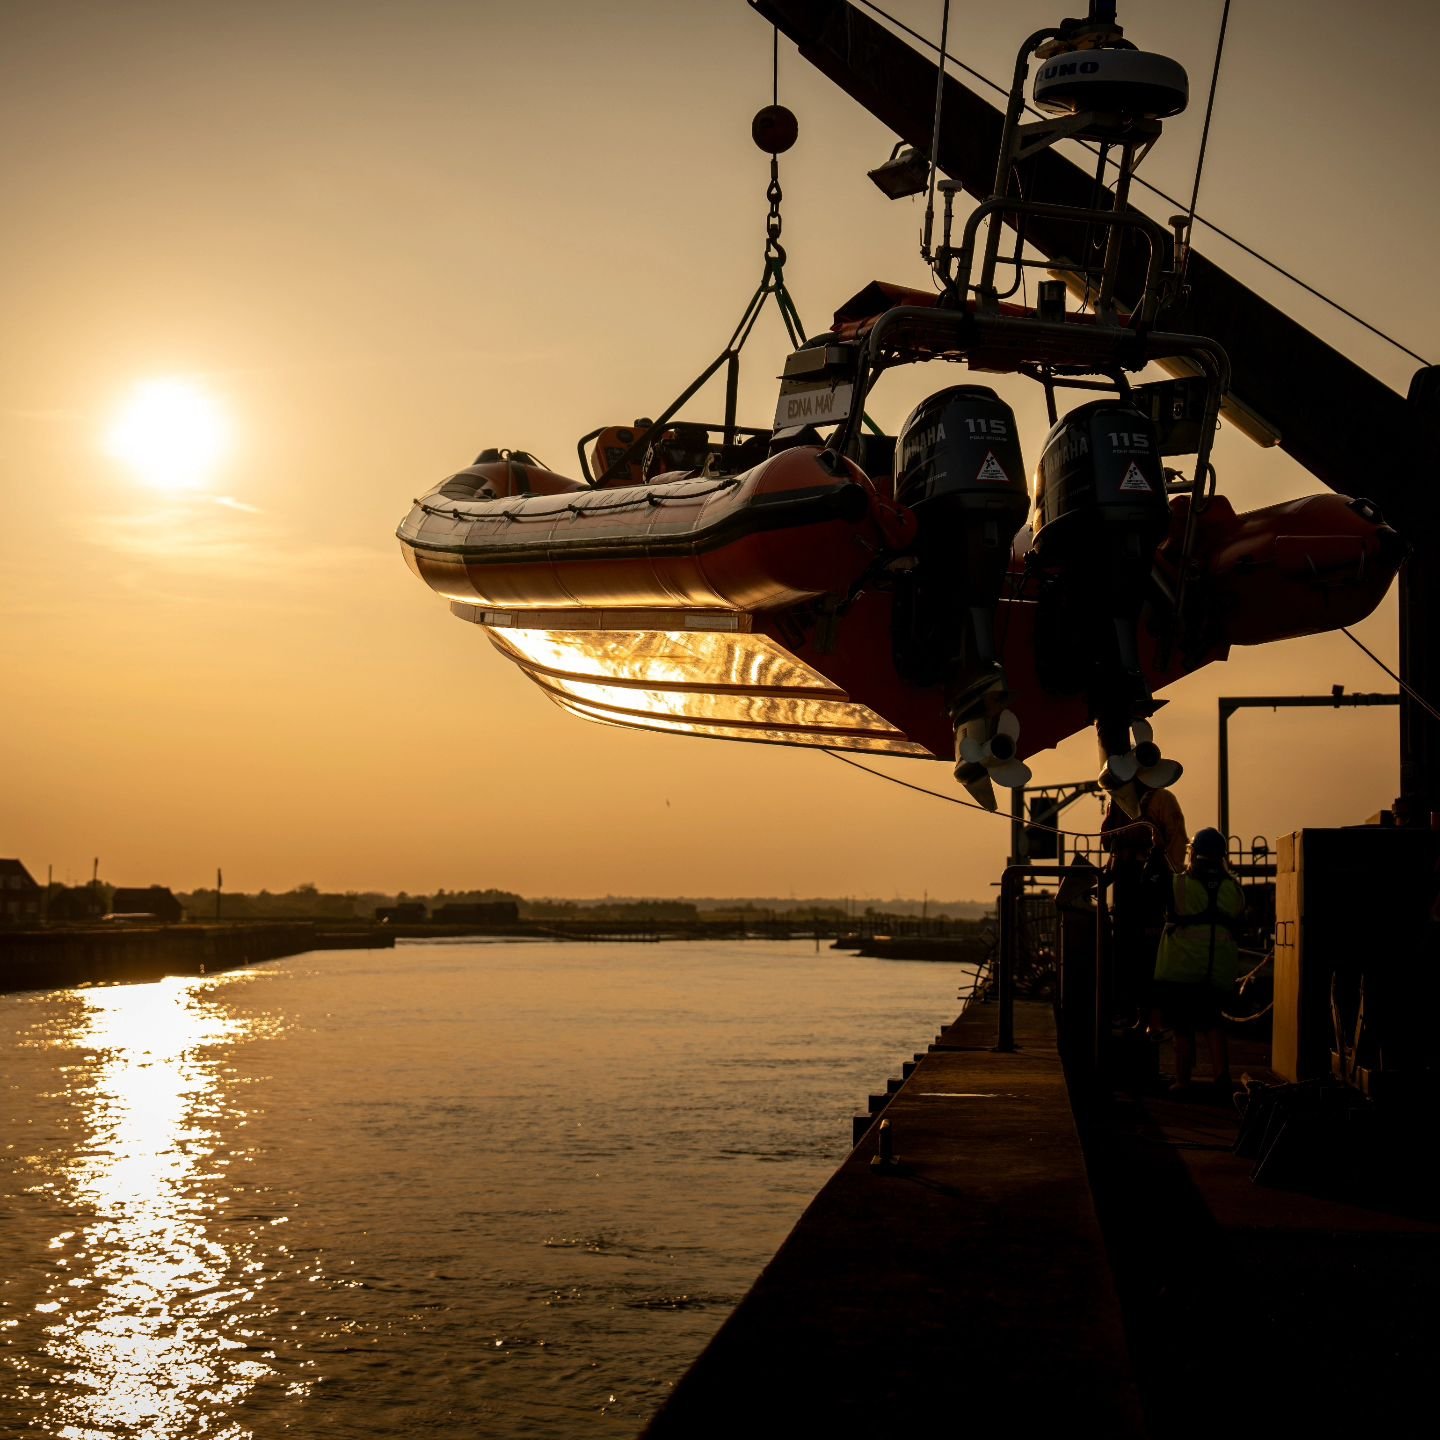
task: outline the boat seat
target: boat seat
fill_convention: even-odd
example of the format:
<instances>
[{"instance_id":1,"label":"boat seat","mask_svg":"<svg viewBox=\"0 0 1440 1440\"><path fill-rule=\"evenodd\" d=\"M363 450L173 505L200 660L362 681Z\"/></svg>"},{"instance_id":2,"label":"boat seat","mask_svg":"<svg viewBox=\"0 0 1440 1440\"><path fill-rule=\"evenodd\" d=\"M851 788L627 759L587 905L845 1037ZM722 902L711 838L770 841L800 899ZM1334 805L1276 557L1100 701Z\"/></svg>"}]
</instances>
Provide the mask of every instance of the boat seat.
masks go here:
<instances>
[{"instance_id":1,"label":"boat seat","mask_svg":"<svg viewBox=\"0 0 1440 1440\"><path fill-rule=\"evenodd\" d=\"M680 472L704 473L710 458L711 448L708 428L703 425L678 422L669 426L652 443L646 456L644 471L644 480L649 481L661 474Z\"/></svg>"},{"instance_id":2,"label":"boat seat","mask_svg":"<svg viewBox=\"0 0 1440 1440\"><path fill-rule=\"evenodd\" d=\"M638 437L643 426L609 426L600 432L593 445L590 457L591 472L597 485L609 488L643 484L645 480L643 454L635 458L616 475L608 480L601 480L611 466L617 463Z\"/></svg>"}]
</instances>

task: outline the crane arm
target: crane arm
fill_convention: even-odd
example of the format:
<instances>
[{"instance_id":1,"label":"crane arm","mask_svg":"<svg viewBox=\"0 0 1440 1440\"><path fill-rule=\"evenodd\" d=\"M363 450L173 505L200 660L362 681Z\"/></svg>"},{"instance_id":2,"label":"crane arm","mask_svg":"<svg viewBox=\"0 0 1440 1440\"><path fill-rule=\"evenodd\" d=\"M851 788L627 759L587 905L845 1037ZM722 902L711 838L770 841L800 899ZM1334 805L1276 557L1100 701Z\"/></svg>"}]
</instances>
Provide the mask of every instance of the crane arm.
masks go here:
<instances>
[{"instance_id":1,"label":"crane arm","mask_svg":"<svg viewBox=\"0 0 1440 1440\"><path fill-rule=\"evenodd\" d=\"M1425 507L1416 492L1425 455L1421 410L1192 247L1187 270L1188 293L1164 313L1165 329L1208 335L1225 347L1232 363L1232 393L1277 436L1280 447L1326 486L1341 493L1371 497L1401 533L1416 531ZM801 55L907 143L928 154L934 118L935 65L846 0L748 0L757 11L797 45ZM947 75L938 150L939 167L978 200L992 192L1003 114L954 77ZM1053 149L1031 155L1019 168L1026 197L1083 208L1092 202L1094 177ZM1074 226L1033 216L1026 218L1026 240L1046 257L1062 259ZM1143 289L1144 258L1137 247L1127 247L1117 288L1121 300L1136 300Z\"/></svg>"}]
</instances>

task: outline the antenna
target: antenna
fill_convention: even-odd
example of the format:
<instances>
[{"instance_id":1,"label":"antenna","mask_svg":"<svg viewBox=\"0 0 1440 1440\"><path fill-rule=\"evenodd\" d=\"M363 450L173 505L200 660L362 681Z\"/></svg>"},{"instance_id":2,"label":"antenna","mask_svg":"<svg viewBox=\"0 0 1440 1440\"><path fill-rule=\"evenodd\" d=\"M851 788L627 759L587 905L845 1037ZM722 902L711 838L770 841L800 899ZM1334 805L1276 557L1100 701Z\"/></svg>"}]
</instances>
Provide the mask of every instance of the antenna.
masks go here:
<instances>
[{"instance_id":1,"label":"antenna","mask_svg":"<svg viewBox=\"0 0 1440 1440\"><path fill-rule=\"evenodd\" d=\"M932 245L934 206L938 166L938 148L943 106L950 0L944 0L937 70L934 115L931 143L929 150L929 180L922 246L922 256L928 264L932 264Z\"/></svg>"}]
</instances>

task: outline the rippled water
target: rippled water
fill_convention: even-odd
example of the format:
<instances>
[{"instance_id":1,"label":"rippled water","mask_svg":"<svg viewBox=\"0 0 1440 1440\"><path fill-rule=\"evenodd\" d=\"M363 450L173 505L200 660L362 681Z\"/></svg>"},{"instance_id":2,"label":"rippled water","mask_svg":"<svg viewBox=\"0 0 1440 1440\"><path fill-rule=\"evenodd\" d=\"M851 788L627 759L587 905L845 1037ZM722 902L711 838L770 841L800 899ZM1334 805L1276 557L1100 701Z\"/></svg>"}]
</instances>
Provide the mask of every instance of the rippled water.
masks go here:
<instances>
[{"instance_id":1,"label":"rippled water","mask_svg":"<svg viewBox=\"0 0 1440 1440\"><path fill-rule=\"evenodd\" d=\"M957 1009L954 966L876 961L797 943L633 945L422 943L390 951L319 953L211 978L0 997L0 1042L6 1047L0 1189L0 1432L98 1440L125 1437L541 1436L633 1435L728 1313L848 1147L850 1113Z\"/></svg>"}]
</instances>

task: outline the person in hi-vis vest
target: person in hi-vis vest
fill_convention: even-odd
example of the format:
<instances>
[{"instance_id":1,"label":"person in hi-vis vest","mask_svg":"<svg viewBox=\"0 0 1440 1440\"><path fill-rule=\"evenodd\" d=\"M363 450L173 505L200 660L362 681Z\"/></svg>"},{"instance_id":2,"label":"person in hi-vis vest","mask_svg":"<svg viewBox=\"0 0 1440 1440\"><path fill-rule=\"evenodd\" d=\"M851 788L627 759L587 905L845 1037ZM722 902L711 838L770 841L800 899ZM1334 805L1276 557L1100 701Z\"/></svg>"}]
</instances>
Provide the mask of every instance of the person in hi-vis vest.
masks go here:
<instances>
[{"instance_id":1,"label":"person in hi-vis vest","mask_svg":"<svg viewBox=\"0 0 1440 1440\"><path fill-rule=\"evenodd\" d=\"M1193 837L1187 869L1173 878L1173 904L1161 938L1155 966L1154 1000L1161 1021L1174 1032L1176 1055L1175 1091L1188 1088L1195 1056L1195 1033L1205 1033L1218 1087L1230 1088L1228 1053L1221 1012L1224 1001L1233 993L1241 965L1236 935L1245 907L1242 891L1225 864L1225 841L1217 829L1205 828Z\"/></svg>"}]
</instances>

